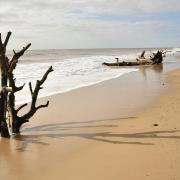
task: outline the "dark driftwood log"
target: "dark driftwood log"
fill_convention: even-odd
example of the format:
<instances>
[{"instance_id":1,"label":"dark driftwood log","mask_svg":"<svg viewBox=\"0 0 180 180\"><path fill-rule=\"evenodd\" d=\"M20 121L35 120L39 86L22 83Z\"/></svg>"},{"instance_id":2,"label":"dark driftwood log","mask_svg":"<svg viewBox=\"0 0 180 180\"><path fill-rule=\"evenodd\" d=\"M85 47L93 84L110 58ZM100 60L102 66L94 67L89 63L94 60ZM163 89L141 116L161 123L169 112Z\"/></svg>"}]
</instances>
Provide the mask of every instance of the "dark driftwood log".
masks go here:
<instances>
[{"instance_id":1,"label":"dark driftwood log","mask_svg":"<svg viewBox=\"0 0 180 180\"><path fill-rule=\"evenodd\" d=\"M138 59L137 61L131 62L124 61L120 62L110 63L105 63L107 62L102 63L103 65L110 66L135 66L150 65L158 64L162 63L163 59L162 53L163 52L159 51L158 52L154 54L154 56L149 59ZM144 52L140 55L143 57L145 52L143 51Z\"/></svg>"},{"instance_id":2,"label":"dark driftwood log","mask_svg":"<svg viewBox=\"0 0 180 180\"><path fill-rule=\"evenodd\" d=\"M132 62L128 62L122 61L124 62L112 63L103 63L103 65L112 66L135 66L146 65L150 65L153 63L147 62L149 63L145 62L147 63Z\"/></svg>"},{"instance_id":3,"label":"dark driftwood log","mask_svg":"<svg viewBox=\"0 0 180 180\"><path fill-rule=\"evenodd\" d=\"M163 60L163 52L162 51L158 51L156 54L153 55L155 56L150 59L153 61L153 64L161 64Z\"/></svg>"}]
</instances>

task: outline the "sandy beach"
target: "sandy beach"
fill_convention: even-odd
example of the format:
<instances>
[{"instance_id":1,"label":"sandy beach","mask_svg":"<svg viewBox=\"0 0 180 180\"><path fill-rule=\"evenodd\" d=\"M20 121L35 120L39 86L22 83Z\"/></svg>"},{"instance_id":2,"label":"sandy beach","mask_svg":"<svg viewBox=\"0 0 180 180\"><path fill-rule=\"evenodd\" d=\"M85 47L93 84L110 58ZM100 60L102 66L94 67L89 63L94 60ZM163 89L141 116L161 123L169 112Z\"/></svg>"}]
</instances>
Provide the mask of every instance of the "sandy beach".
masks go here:
<instances>
[{"instance_id":1,"label":"sandy beach","mask_svg":"<svg viewBox=\"0 0 180 180\"><path fill-rule=\"evenodd\" d=\"M116 1L100 0L28 0L24 1L0 0L0 22L1 26L0 35L0 180L180 180L180 38L179 34L180 28L180 0L135 0L131 1L123 0Z\"/></svg>"},{"instance_id":2,"label":"sandy beach","mask_svg":"<svg viewBox=\"0 0 180 180\"><path fill-rule=\"evenodd\" d=\"M39 100L44 102L47 98L52 102L49 108L40 110L34 118L27 124L23 128L22 135L17 136L10 140L0 139L0 179L13 180L51 179L74 180L117 180L121 179L126 180L171 180L176 180L180 179L180 175L179 171L180 165L180 126L179 122L180 112L179 110L180 106L180 71L178 70L169 73L161 74L161 68L144 70L143 69L133 74L110 80L93 86L81 88L70 92L49 97Z\"/></svg>"}]
</instances>

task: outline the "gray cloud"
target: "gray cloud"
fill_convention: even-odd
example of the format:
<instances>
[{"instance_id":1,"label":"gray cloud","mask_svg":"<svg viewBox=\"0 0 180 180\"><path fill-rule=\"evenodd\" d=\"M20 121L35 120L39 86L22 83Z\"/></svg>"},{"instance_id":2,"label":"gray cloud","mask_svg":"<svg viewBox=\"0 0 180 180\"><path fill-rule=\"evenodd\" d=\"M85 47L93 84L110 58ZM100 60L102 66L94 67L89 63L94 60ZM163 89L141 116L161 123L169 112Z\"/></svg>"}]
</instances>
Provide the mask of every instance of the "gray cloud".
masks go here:
<instances>
[{"instance_id":1,"label":"gray cloud","mask_svg":"<svg viewBox=\"0 0 180 180\"><path fill-rule=\"evenodd\" d=\"M19 44L25 43L26 39L34 44L33 48L65 48L98 47L108 47L151 46L164 45L160 43L163 38L167 38L165 46L170 45L177 45L178 38L172 40L175 35L171 36L170 32L177 34L178 27L174 24L160 19L151 19L152 16L162 13L176 13L180 12L180 0L132 0L130 1L124 0L53 0L49 1L45 0L20 0L16 1L12 0L1 0L0 3L1 10L0 11L0 31L4 33L9 30L13 31L16 39L10 46L10 48ZM118 19L114 21L105 20L106 16L115 17L127 16L127 19ZM154 42L154 37L159 38L158 42ZM128 21L128 17L133 17L133 21ZM141 17L141 22L137 17ZM146 19L146 15L150 17Z\"/></svg>"}]
</instances>

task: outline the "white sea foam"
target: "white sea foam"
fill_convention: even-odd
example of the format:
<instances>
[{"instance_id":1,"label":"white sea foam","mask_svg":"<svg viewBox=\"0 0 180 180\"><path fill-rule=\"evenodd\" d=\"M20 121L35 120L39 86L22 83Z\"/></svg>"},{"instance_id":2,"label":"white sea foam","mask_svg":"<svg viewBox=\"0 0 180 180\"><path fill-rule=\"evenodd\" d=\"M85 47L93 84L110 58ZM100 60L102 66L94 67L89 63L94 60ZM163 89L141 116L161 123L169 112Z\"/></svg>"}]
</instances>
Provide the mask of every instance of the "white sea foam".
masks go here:
<instances>
[{"instance_id":1,"label":"white sea foam","mask_svg":"<svg viewBox=\"0 0 180 180\"><path fill-rule=\"evenodd\" d=\"M42 97L58 93L63 93L75 89L86 86L92 85L100 82L118 77L131 72L138 70L134 68L123 68L113 69L108 67L102 66L102 62L115 62L114 57L119 57L120 60L129 59L133 59L137 57L135 53L130 55L110 56L98 56L84 57L68 59L59 62L47 63L27 63L29 64L24 63L18 65L15 71L15 75L17 80L17 84L22 85L25 81L26 85L21 92L17 93L17 104L18 104L30 101L30 95L28 87L28 82L32 82L34 86L36 81L36 80L41 78L43 74L49 67L51 64L55 70L49 76L47 81L45 82L44 87L40 92L39 97Z\"/></svg>"},{"instance_id":2,"label":"white sea foam","mask_svg":"<svg viewBox=\"0 0 180 180\"><path fill-rule=\"evenodd\" d=\"M180 53L180 48L173 48L171 52L171 54L173 54Z\"/></svg>"}]
</instances>

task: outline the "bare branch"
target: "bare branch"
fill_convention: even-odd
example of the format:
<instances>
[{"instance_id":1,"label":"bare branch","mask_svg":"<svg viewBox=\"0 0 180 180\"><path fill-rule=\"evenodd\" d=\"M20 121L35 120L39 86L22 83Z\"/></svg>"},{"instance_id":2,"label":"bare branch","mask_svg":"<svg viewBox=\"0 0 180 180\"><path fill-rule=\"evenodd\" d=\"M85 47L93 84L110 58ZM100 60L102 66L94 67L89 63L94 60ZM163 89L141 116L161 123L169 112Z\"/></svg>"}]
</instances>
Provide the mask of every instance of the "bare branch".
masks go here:
<instances>
[{"instance_id":1,"label":"bare branch","mask_svg":"<svg viewBox=\"0 0 180 180\"><path fill-rule=\"evenodd\" d=\"M15 92L19 91L23 89L25 85L25 82L23 85L18 87L16 85L15 88Z\"/></svg>"},{"instance_id":2,"label":"bare branch","mask_svg":"<svg viewBox=\"0 0 180 180\"><path fill-rule=\"evenodd\" d=\"M2 42L1 33L0 34L0 47L3 46Z\"/></svg>"},{"instance_id":3,"label":"bare branch","mask_svg":"<svg viewBox=\"0 0 180 180\"><path fill-rule=\"evenodd\" d=\"M12 33L10 32L8 32L6 38L4 42L4 47L6 48L7 45L10 37Z\"/></svg>"},{"instance_id":4,"label":"bare branch","mask_svg":"<svg viewBox=\"0 0 180 180\"><path fill-rule=\"evenodd\" d=\"M19 59L24 53L31 45L31 44L30 42L27 46L23 47L23 49L18 52L13 51L14 53L14 55L12 59Z\"/></svg>"},{"instance_id":5,"label":"bare branch","mask_svg":"<svg viewBox=\"0 0 180 180\"><path fill-rule=\"evenodd\" d=\"M41 90L42 89L41 85L44 83L47 78L48 74L53 71L54 71L51 65L49 68L43 76L41 80L37 80L34 91L33 92L32 101L32 105L33 103L35 107L36 100L40 89Z\"/></svg>"},{"instance_id":6,"label":"bare branch","mask_svg":"<svg viewBox=\"0 0 180 180\"><path fill-rule=\"evenodd\" d=\"M37 109L48 107L49 103L49 99L46 104L38 106L36 109L39 110Z\"/></svg>"},{"instance_id":7,"label":"bare branch","mask_svg":"<svg viewBox=\"0 0 180 180\"><path fill-rule=\"evenodd\" d=\"M146 59L145 58L145 50L141 53L140 58Z\"/></svg>"},{"instance_id":8,"label":"bare branch","mask_svg":"<svg viewBox=\"0 0 180 180\"><path fill-rule=\"evenodd\" d=\"M53 71L54 71L52 66L51 65L44 75L41 80L38 80L36 86L38 86L40 89L40 86L44 83L47 78L48 74Z\"/></svg>"},{"instance_id":9,"label":"bare branch","mask_svg":"<svg viewBox=\"0 0 180 180\"><path fill-rule=\"evenodd\" d=\"M38 96L39 90L43 88L40 86L44 83L48 76L51 71L52 73L53 69L51 65L47 71L46 71L41 80L37 80L34 90L32 89L32 85L33 84L29 83L29 90L30 88L32 98L31 105L29 112L21 117L21 119L27 120L33 116L38 109L46 107L49 105L49 101L46 101L48 102L44 105L41 105L37 107L36 108L36 103Z\"/></svg>"},{"instance_id":10,"label":"bare branch","mask_svg":"<svg viewBox=\"0 0 180 180\"><path fill-rule=\"evenodd\" d=\"M26 103L22 105L16 110L17 113L23 108L29 104Z\"/></svg>"},{"instance_id":11,"label":"bare branch","mask_svg":"<svg viewBox=\"0 0 180 180\"><path fill-rule=\"evenodd\" d=\"M31 82L29 82L29 87L31 94L32 97L33 95L33 91Z\"/></svg>"},{"instance_id":12,"label":"bare branch","mask_svg":"<svg viewBox=\"0 0 180 180\"><path fill-rule=\"evenodd\" d=\"M31 46L31 44L30 42L27 46L23 47L23 49L18 52L14 52L16 51L14 50L13 49L14 55L11 61L10 60L9 68L9 72L12 73L15 68L19 58L23 55L26 50Z\"/></svg>"},{"instance_id":13,"label":"bare branch","mask_svg":"<svg viewBox=\"0 0 180 180\"><path fill-rule=\"evenodd\" d=\"M1 33L0 34L0 55L3 56L4 56L4 47L2 42Z\"/></svg>"},{"instance_id":14,"label":"bare branch","mask_svg":"<svg viewBox=\"0 0 180 180\"><path fill-rule=\"evenodd\" d=\"M25 82L22 86L18 87L15 85L15 79L13 79L13 74L12 73L8 73L9 80L10 88L11 86L14 93L19 91L23 89L25 85Z\"/></svg>"}]
</instances>

